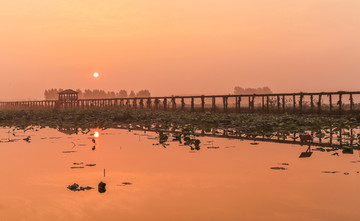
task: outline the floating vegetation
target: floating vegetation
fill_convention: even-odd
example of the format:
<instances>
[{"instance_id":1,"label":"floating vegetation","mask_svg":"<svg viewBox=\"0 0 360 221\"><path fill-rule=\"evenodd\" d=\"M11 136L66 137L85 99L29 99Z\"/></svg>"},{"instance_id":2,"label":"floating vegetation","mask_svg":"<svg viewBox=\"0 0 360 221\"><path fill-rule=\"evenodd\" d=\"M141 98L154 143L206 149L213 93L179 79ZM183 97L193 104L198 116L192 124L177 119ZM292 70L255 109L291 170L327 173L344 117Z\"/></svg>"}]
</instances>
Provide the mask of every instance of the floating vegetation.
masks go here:
<instances>
[{"instance_id":1,"label":"floating vegetation","mask_svg":"<svg viewBox=\"0 0 360 221\"><path fill-rule=\"evenodd\" d=\"M196 149L200 149L200 141L195 137L207 134L236 137L240 139L246 139L255 141L251 145L256 145L258 141L269 139L286 142L300 142L300 138L307 143L329 144L331 146L337 145L338 146L360 147L360 115L334 116L306 115L278 114L257 114L215 113L193 113L177 111L139 110L135 109L106 109L96 108L92 109L67 109L45 110L0 110L0 126L12 126L19 130L36 130L45 127L68 130L75 134L80 133L84 134L89 133L89 128L97 128L101 129L112 128L125 128L130 131L135 130L149 130L159 132L159 144L165 144L170 141L179 142ZM55 136L48 139L60 139ZM96 144L95 138L91 141Z\"/></svg>"},{"instance_id":2,"label":"floating vegetation","mask_svg":"<svg viewBox=\"0 0 360 221\"><path fill-rule=\"evenodd\" d=\"M23 140L29 143L31 142L31 137L29 136L23 139Z\"/></svg>"},{"instance_id":3,"label":"floating vegetation","mask_svg":"<svg viewBox=\"0 0 360 221\"><path fill-rule=\"evenodd\" d=\"M85 167L81 166L74 166L69 168L73 169L83 169Z\"/></svg>"},{"instance_id":4,"label":"floating vegetation","mask_svg":"<svg viewBox=\"0 0 360 221\"><path fill-rule=\"evenodd\" d=\"M206 148L210 149L219 149L221 147L217 146L210 146Z\"/></svg>"},{"instance_id":5,"label":"floating vegetation","mask_svg":"<svg viewBox=\"0 0 360 221\"><path fill-rule=\"evenodd\" d=\"M122 182L122 185L132 185L132 183L130 182Z\"/></svg>"},{"instance_id":6,"label":"floating vegetation","mask_svg":"<svg viewBox=\"0 0 360 221\"><path fill-rule=\"evenodd\" d=\"M325 149L321 147L312 149L314 151L318 151L325 152Z\"/></svg>"},{"instance_id":7,"label":"floating vegetation","mask_svg":"<svg viewBox=\"0 0 360 221\"><path fill-rule=\"evenodd\" d=\"M85 166L91 167L96 166L96 164L86 164Z\"/></svg>"},{"instance_id":8,"label":"floating vegetation","mask_svg":"<svg viewBox=\"0 0 360 221\"><path fill-rule=\"evenodd\" d=\"M62 153L73 153L78 151L62 151Z\"/></svg>"},{"instance_id":9,"label":"floating vegetation","mask_svg":"<svg viewBox=\"0 0 360 221\"><path fill-rule=\"evenodd\" d=\"M72 191L76 192L77 191L82 191L94 189L94 188L89 186L83 187L84 186L79 186L79 184L75 183L73 185L69 185L67 188Z\"/></svg>"},{"instance_id":10,"label":"floating vegetation","mask_svg":"<svg viewBox=\"0 0 360 221\"><path fill-rule=\"evenodd\" d=\"M338 173L340 172L338 171L322 171L321 173L333 174Z\"/></svg>"},{"instance_id":11,"label":"floating vegetation","mask_svg":"<svg viewBox=\"0 0 360 221\"><path fill-rule=\"evenodd\" d=\"M83 162L75 163L77 162L73 163L73 165L80 165L85 164Z\"/></svg>"},{"instance_id":12,"label":"floating vegetation","mask_svg":"<svg viewBox=\"0 0 360 221\"><path fill-rule=\"evenodd\" d=\"M276 170L287 170L287 168L283 167L272 167L269 169Z\"/></svg>"}]
</instances>

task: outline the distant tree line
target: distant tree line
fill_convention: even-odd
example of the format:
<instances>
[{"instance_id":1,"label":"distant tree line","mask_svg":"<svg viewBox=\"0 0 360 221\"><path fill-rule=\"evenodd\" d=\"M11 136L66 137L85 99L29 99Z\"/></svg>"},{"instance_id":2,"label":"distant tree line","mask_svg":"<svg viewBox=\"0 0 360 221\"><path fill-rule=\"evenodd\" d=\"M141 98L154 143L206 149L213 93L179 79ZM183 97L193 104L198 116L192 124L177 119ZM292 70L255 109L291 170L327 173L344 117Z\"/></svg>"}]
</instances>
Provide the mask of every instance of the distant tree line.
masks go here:
<instances>
[{"instance_id":1,"label":"distant tree line","mask_svg":"<svg viewBox=\"0 0 360 221\"><path fill-rule=\"evenodd\" d=\"M128 94L127 90L120 90L116 92L114 91L108 91L96 89L92 90L90 89L86 89L83 91L79 89L75 90L80 93L79 94L79 99L91 99L112 98L123 98L146 97L150 97L151 95L150 91L145 89L146 90L141 90L136 93L132 90L131 90L129 94ZM58 98L58 93L62 91L63 91L63 89L59 89L53 88L54 89L49 89L45 90L44 95L46 100L57 100Z\"/></svg>"},{"instance_id":2,"label":"distant tree line","mask_svg":"<svg viewBox=\"0 0 360 221\"><path fill-rule=\"evenodd\" d=\"M267 87L251 88L244 88L237 86L234 89L234 94L238 95L243 94L271 94L273 93L270 88L266 86Z\"/></svg>"}]
</instances>

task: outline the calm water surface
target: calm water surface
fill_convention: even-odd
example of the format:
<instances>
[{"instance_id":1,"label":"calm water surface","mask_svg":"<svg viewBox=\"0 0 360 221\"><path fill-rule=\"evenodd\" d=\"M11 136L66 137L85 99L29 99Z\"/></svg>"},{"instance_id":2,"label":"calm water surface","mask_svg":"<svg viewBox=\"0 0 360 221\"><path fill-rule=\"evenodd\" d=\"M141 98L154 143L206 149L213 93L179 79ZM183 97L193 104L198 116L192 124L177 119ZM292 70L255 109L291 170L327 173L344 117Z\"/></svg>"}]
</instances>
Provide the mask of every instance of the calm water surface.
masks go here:
<instances>
[{"instance_id":1,"label":"calm water surface","mask_svg":"<svg viewBox=\"0 0 360 221\"><path fill-rule=\"evenodd\" d=\"M203 137L200 151L193 151L187 146L182 146L175 142L165 147L157 145L156 134L151 132L133 132L117 129L99 130L99 137L95 138L96 147L92 141L94 131L87 134L66 134L53 129L42 129L38 131L16 131L14 136L10 128L1 128L0 133L0 173L2 178L0 200L0 221L26 220L209 220L360 220L360 212L358 203L360 198L360 162L359 153L347 154L338 151L339 156L334 156L332 152L314 151L310 158L299 158L300 153L306 150L306 146L260 142L255 146L252 142L232 139ZM66 188L74 183L95 188L87 191L72 191ZM100 193L97 186L101 182L106 183L106 192ZM270 167L283 167L287 170L275 170ZM31 135L30 143L22 140ZM323 173L323 171L339 171L336 173ZM219 149L207 148L210 146L219 146ZM85 164L97 164L94 166L85 166ZM124 186L123 182L132 183ZM8 139L19 139L12 142ZM70 168L79 166L85 168Z\"/></svg>"}]
</instances>

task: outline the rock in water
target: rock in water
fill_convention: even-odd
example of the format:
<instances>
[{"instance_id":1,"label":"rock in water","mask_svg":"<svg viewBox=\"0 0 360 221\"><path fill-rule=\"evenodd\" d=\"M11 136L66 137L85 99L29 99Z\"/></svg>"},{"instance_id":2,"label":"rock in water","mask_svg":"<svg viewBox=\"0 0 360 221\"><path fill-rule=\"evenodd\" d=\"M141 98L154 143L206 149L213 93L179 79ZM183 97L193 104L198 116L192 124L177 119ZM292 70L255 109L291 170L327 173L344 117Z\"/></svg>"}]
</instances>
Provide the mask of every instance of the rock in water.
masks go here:
<instances>
[{"instance_id":1,"label":"rock in water","mask_svg":"<svg viewBox=\"0 0 360 221\"><path fill-rule=\"evenodd\" d=\"M106 192L106 183L104 183L101 181L98 185L98 189L99 193L103 193Z\"/></svg>"}]
</instances>

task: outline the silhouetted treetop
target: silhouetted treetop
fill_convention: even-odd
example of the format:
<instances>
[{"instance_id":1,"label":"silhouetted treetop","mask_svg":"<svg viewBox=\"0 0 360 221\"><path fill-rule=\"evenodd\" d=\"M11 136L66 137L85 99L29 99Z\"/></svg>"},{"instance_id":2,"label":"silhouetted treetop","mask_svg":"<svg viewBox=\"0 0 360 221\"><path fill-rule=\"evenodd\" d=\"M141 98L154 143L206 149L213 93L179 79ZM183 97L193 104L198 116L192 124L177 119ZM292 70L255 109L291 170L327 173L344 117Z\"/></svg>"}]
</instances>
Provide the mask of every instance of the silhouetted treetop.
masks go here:
<instances>
[{"instance_id":1,"label":"silhouetted treetop","mask_svg":"<svg viewBox=\"0 0 360 221\"><path fill-rule=\"evenodd\" d=\"M234 89L234 94L240 95L241 94L271 94L272 92L270 88L266 86L267 87L257 88L244 88L237 86Z\"/></svg>"},{"instance_id":2,"label":"silhouetted treetop","mask_svg":"<svg viewBox=\"0 0 360 221\"><path fill-rule=\"evenodd\" d=\"M140 91L136 93L132 90L128 97L128 94L126 90L119 90L118 92L95 89L91 90L92 89L86 89L83 91L79 89L77 89L79 99L91 99L112 98L117 98L138 97L150 97L151 93L147 90L140 90ZM52 89L48 89L44 91L44 96L46 100L57 100L58 98L58 93L62 91L63 91L63 89L59 89L53 88Z\"/></svg>"}]
</instances>

